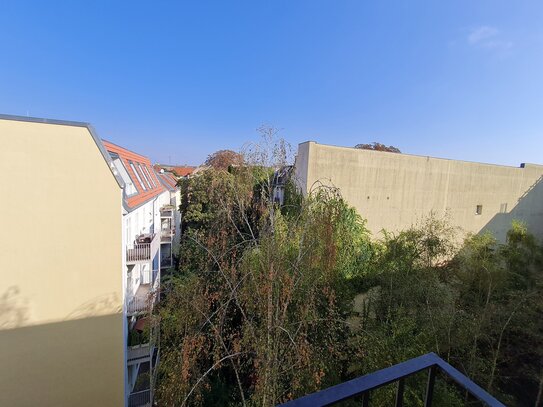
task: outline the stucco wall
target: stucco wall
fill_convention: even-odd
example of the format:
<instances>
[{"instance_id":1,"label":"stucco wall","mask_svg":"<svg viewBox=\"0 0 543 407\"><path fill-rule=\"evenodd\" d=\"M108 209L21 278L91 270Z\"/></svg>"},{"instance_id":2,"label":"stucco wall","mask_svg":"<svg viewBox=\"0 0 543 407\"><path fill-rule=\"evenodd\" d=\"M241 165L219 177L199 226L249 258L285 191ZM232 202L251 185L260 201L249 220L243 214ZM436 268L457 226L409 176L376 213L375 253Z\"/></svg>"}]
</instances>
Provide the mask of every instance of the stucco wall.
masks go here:
<instances>
[{"instance_id":1,"label":"stucco wall","mask_svg":"<svg viewBox=\"0 0 543 407\"><path fill-rule=\"evenodd\" d=\"M460 227L463 232L477 233L483 230L492 231L498 239L503 240L512 220L517 219L524 221L539 238L543 238L543 166L528 164L523 168L460 161L322 145L314 142L307 142L299 145L296 161L296 178L305 194L319 182L340 188L342 195L367 221L367 226L373 234L379 236L381 230L398 231L415 224L433 212L440 217L446 213L452 225ZM476 205L482 205L482 214L476 214ZM503 204L507 204L507 208L502 214Z\"/></svg>"},{"instance_id":2,"label":"stucco wall","mask_svg":"<svg viewBox=\"0 0 543 407\"><path fill-rule=\"evenodd\" d=\"M0 376L0 406L122 406L124 402L124 351L122 301L122 191L86 127L38 123L0 119L0 210L4 232L0 236L0 256L2 263L0 287L0 352L3 372Z\"/></svg>"}]
</instances>

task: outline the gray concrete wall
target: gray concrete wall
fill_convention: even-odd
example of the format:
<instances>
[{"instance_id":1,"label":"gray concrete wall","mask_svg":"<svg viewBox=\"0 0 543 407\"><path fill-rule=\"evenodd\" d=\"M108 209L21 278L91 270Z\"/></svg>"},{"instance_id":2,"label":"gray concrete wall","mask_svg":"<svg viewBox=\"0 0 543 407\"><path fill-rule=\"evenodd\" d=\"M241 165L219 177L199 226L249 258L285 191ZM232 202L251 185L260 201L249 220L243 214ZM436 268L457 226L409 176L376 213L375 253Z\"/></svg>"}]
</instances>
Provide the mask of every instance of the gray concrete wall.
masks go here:
<instances>
[{"instance_id":1,"label":"gray concrete wall","mask_svg":"<svg viewBox=\"0 0 543 407\"><path fill-rule=\"evenodd\" d=\"M361 216L367 220L367 226L374 235L379 237L381 230L396 231L405 229L419 222L433 212L438 216L447 215L452 225L460 228L464 232L478 233L487 229L502 241L513 219L523 220L538 238L543 239L543 165L527 164L522 167L513 167L392 153L324 145L313 142L299 144L296 160L296 179L305 195L321 183L338 187L346 200L355 207ZM476 214L477 205L482 205L482 214Z\"/></svg>"}]
</instances>

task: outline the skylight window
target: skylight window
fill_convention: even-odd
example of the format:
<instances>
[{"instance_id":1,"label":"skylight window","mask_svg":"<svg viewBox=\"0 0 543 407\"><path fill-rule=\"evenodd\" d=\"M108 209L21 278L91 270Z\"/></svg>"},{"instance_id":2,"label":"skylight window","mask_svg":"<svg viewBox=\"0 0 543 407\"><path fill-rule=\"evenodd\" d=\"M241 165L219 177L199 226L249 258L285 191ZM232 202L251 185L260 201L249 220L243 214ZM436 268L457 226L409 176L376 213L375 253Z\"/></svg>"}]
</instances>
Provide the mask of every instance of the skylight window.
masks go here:
<instances>
[{"instance_id":1,"label":"skylight window","mask_svg":"<svg viewBox=\"0 0 543 407\"><path fill-rule=\"evenodd\" d=\"M138 181L143 190L145 191L148 189L142 181L141 177L134 164L132 161L129 161L130 166Z\"/></svg>"},{"instance_id":2,"label":"skylight window","mask_svg":"<svg viewBox=\"0 0 543 407\"><path fill-rule=\"evenodd\" d=\"M147 174L148 178L151 182L154 188L158 187L157 186L154 179L151 175L150 171L148 170L147 166L143 166L144 169Z\"/></svg>"},{"instance_id":3,"label":"skylight window","mask_svg":"<svg viewBox=\"0 0 543 407\"><path fill-rule=\"evenodd\" d=\"M125 189L124 189L126 196L130 196L136 194L137 190L124 165L119 158L117 154L110 153L113 160L113 163L118 173L124 182L125 184Z\"/></svg>"},{"instance_id":4,"label":"skylight window","mask_svg":"<svg viewBox=\"0 0 543 407\"><path fill-rule=\"evenodd\" d=\"M152 189L152 186L148 178L146 173L143 169L146 167L138 162L138 168L143 176L144 180L145 180L147 185L149 189Z\"/></svg>"}]
</instances>

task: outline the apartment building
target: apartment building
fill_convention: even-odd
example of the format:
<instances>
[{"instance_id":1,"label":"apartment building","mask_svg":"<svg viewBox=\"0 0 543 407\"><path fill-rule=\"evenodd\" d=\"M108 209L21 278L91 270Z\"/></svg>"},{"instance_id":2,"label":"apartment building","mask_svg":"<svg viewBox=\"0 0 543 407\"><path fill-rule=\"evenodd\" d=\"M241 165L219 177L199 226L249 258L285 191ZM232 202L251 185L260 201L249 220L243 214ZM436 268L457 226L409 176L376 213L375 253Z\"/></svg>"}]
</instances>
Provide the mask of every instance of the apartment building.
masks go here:
<instances>
[{"instance_id":1,"label":"apartment building","mask_svg":"<svg viewBox=\"0 0 543 407\"><path fill-rule=\"evenodd\" d=\"M181 178L190 176L197 168L198 167L192 166L175 166L163 164L155 164L155 166L154 166L157 171L164 170L174 174L176 177Z\"/></svg>"},{"instance_id":2,"label":"apartment building","mask_svg":"<svg viewBox=\"0 0 543 407\"><path fill-rule=\"evenodd\" d=\"M159 295L161 269L173 267L173 256L172 245L176 239L178 213L179 198L177 188L170 184L166 188L164 176L156 173L148 158L104 140L103 144L111 159L115 170L123 178L124 186L123 219L125 247L125 265L123 269L123 279L126 283L125 296L125 314L127 334L127 364L125 388L129 407L149 404L153 398L153 386L156 376L156 369L159 359L158 335L159 331L156 320L151 313Z\"/></svg>"},{"instance_id":3,"label":"apartment building","mask_svg":"<svg viewBox=\"0 0 543 407\"><path fill-rule=\"evenodd\" d=\"M4 372L0 377L0 405L81 406L151 406L156 369L160 358L158 331L152 308L160 298L160 273L173 263L172 246L178 232L178 193L173 185L167 188L146 157L99 138L90 125L83 123L0 115L0 163L3 173L0 183L1 200L0 209L6 226L11 232L0 237L0 255L4 262L0 292L0 351Z\"/></svg>"},{"instance_id":4,"label":"apartment building","mask_svg":"<svg viewBox=\"0 0 543 407\"><path fill-rule=\"evenodd\" d=\"M543 166L535 164L522 164L518 167L479 163L326 145L310 141L299 144L295 167L295 177L305 195L320 185L336 186L348 203L355 207L360 215L367 220L367 227L377 238L383 229L393 232L403 230L422 221L432 213L440 217L447 217L451 225L458 227L461 232L468 233L490 232L500 240L504 240L513 220L521 220L538 238L543 239Z\"/></svg>"},{"instance_id":5,"label":"apartment building","mask_svg":"<svg viewBox=\"0 0 543 407\"><path fill-rule=\"evenodd\" d=\"M181 213L178 211L181 203L181 195L179 187L177 185L177 179L171 174L161 169L157 171L157 175L164 187L170 194L170 205L164 206L161 212L161 227L162 231L161 250L161 264L166 268L172 266L174 257L179 257ZM168 233L169 229L172 233Z\"/></svg>"}]
</instances>

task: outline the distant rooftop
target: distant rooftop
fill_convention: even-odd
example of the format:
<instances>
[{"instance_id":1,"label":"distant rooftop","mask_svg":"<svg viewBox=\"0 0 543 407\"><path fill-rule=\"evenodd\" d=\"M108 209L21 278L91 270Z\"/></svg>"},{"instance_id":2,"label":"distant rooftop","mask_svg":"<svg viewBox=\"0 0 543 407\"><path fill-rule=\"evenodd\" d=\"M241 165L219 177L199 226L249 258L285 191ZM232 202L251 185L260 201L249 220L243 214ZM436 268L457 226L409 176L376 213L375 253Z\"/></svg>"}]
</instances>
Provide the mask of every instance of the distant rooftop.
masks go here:
<instances>
[{"instance_id":1,"label":"distant rooftop","mask_svg":"<svg viewBox=\"0 0 543 407\"><path fill-rule=\"evenodd\" d=\"M184 177L188 175L192 174L197 167L196 166L176 165L155 164L154 166L157 171L160 171L160 169L165 169L163 170L171 172L174 174L178 177Z\"/></svg>"}]
</instances>

